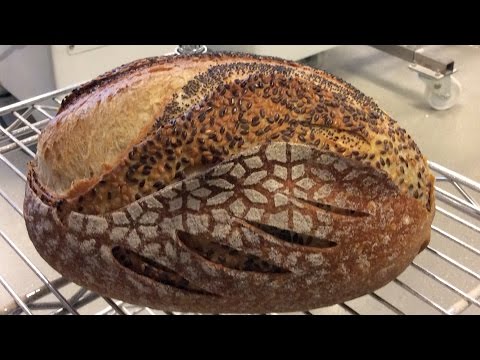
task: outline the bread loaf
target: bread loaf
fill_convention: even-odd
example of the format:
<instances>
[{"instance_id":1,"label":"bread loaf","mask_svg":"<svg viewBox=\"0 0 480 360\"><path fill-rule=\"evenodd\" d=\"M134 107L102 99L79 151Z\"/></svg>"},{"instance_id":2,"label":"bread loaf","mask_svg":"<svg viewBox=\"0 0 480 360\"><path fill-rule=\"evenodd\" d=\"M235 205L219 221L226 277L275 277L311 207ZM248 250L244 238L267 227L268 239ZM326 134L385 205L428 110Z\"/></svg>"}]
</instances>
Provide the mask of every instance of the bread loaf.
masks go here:
<instances>
[{"instance_id":1,"label":"bread loaf","mask_svg":"<svg viewBox=\"0 0 480 360\"><path fill-rule=\"evenodd\" d=\"M224 53L150 58L124 65L78 88L64 100L55 119L45 128L39 139L37 158L29 166L24 209L27 230L38 252L56 270L73 281L100 294L140 305L164 310L209 313L256 313L307 310L346 301L382 287L401 273L430 241L430 226L434 216L434 179L420 150L410 136L369 98L342 80L320 70L274 58Z\"/></svg>"}]
</instances>

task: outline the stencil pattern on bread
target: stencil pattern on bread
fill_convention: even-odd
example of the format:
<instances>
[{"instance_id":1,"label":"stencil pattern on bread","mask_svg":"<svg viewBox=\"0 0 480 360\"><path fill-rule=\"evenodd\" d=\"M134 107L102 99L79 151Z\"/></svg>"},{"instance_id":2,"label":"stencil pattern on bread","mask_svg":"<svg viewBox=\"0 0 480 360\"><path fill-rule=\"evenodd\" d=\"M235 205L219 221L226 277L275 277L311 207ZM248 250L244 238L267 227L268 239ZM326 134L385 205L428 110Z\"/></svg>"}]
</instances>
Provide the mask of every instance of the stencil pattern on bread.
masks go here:
<instances>
[{"instance_id":1,"label":"stencil pattern on bread","mask_svg":"<svg viewBox=\"0 0 480 360\"><path fill-rule=\"evenodd\" d=\"M54 268L77 283L109 296L165 310L212 312L247 312L286 311L312 308L345 300L382 285L401 272L427 239L425 229L429 227L425 209L414 199L402 194L387 175L359 161L348 159L333 152L323 151L311 146L275 142L251 148L223 162L204 173L174 183L123 208L107 214L92 215L70 212L64 222L59 218L65 214L53 206L48 206L28 186L25 207L27 229L37 249ZM121 260L115 249L120 249L133 255ZM36 181L30 171L29 182ZM328 206L346 211L332 211ZM402 221L394 221L397 216L403 216Z\"/></svg>"}]
</instances>

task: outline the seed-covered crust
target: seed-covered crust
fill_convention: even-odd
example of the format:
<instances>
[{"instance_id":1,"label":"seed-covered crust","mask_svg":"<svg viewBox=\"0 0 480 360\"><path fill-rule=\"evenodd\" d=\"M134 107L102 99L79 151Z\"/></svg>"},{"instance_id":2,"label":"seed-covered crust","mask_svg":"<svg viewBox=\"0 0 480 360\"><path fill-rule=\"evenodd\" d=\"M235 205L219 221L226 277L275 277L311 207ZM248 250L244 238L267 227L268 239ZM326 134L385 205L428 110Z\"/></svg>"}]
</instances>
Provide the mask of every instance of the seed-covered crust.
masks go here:
<instances>
[{"instance_id":1,"label":"seed-covered crust","mask_svg":"<svg viewBox=\"0 0 480 360\"><path fill-rule=\"evenodd\" d=\"M427 162L410 136L369 98L346 83L327 73L284 60L237 54L210 54L145 59L120 67L79 88L65 99L58 114L40 137L37 159L29 165L24 211L28 233L40 255L60 273L75 282L101 294L137 304L170 311L249 313L306 310L345 301L378 289L399 275L428 243L434 212L433 181Z\"/></svg>"},{"instance_id":2,"label":"seed-covered crust","mask_svg":"<svg viewBox=\"0 0 480 360\"><path fill-rule=\"evenodd\" d=\"M63 206L84 213L105 213L122 207L187 175L207 168L249 147L272 141L283 141L310 145L354 159L386 172L402 191L417 199L429 209L433 179L427 169L426 161L413 140L396 122L378 108L372 100L344 82L326 73L283 60L231 54L153 58L129 64L107 74L82 87L65 100L56 119L44 132L40 140L37 172L52 201L62 201Z\"/></svg>"}]
</instances>

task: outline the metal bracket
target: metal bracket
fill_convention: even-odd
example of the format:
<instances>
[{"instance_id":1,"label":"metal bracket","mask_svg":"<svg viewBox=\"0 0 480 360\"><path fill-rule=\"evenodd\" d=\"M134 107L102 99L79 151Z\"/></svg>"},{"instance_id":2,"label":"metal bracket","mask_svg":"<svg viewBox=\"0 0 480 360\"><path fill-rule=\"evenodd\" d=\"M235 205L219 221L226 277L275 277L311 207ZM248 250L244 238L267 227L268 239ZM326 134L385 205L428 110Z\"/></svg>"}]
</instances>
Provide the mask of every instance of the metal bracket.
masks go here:
<instances>
[{"instance_id":1,"label":"metal bracket","mask_svg":"<svg viewBox=\"0 0 480 360\"><path fill-rule=\"evenodd\" d=\"M427 56L422 53L423 49L418 49L412 48L402 45L372 45L374 48L411 63L410 68L415 71L424 73L424 75L438 79L442 78L444 76L450 75L455 72L454 61L449 59L446 60Z\"/></svg>"},{"instance_id":2,"label":"metal bracket","mask_svg":"<svg viewBox=\"0 0 480 360\"><path fill-rule=\"evenodd\" d=\"M440 80L445 77L448 77L458 71L457 69L454 69L450 72L445 74L432 70L431 69L421 65L415 63L411 63L408 67L411 71L417 72L420 78L424 78L432 80Z\"/></svg>"},{"instance_id":3,"label":"metal bracket","mask_svg":"<svg viewBox=\"0 0 480 360\"><path fill-rule=\"evenodd\" d=\"M206 45L179 45L175 50L176 55L177 54L202 54L208 51Z\"/></svg>"}]
</instances>

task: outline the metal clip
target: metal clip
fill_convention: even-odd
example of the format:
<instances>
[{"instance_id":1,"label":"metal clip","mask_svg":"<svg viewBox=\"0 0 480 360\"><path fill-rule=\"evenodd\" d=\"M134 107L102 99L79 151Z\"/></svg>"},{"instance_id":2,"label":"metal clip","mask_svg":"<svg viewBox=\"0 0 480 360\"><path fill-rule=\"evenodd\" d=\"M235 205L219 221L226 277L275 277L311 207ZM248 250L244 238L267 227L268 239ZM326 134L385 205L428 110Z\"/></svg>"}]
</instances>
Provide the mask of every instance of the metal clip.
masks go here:
<instances>
[{"instance_id":1,"label":"metal clip","mask_svg":"<svg viewBox=\"0 0 480 360\"><path fill-rule=\"evenodd\" d=\"M175 52L175 53L180 55L187 54L202 54L207 52L207 48L206 45L180 45L176 47Z\"/></svg>"}]
</instances>

